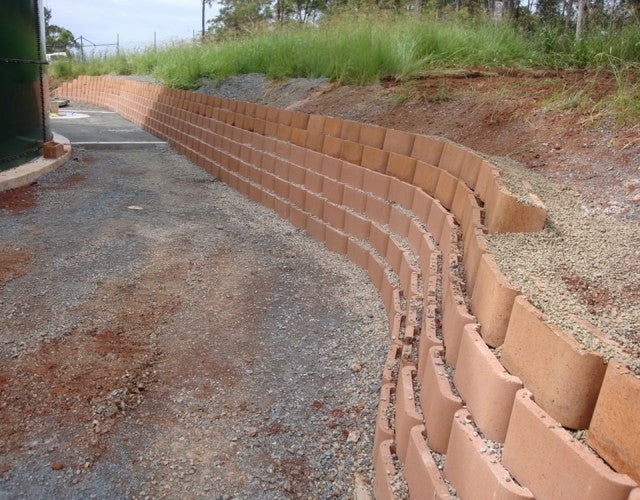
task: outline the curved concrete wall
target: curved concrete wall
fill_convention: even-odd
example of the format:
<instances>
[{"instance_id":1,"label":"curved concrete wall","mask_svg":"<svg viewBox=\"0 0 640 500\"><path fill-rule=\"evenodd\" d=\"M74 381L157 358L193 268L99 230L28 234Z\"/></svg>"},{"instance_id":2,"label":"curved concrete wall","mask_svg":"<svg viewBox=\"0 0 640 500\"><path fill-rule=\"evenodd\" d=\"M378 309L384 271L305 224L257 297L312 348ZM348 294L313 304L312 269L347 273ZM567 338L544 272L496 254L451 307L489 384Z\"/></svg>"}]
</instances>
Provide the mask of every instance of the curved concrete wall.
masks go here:
<instances>
[{"instance_id":1,"label":"curved concrete wall","mask_svg":"<svg viewBox=\"0 0 640 500\"><path fill-rule=\"evenodd\" d=\"M59 88L61 96L113 109L163 139L203 168L254 200L269 207L325 245L365 269L382 296L389 315L390 347L384 369L374 448L376 498L393 498L392 482L395 472L402 470L412 498L449 498L451 485L462 498L625 498L640 494L635 483L640 477L640 382L615 361L607 367L600 355L584 351L569 334L554 326L507 282L487 250L484 232L541 230L547 211L534 194L519 199L505 187L495 166L469 150L424 136L318 115L313 115L109 77L82 77ZM588 429L589 449L565 429Z\"/></svg>"}]
</instances>

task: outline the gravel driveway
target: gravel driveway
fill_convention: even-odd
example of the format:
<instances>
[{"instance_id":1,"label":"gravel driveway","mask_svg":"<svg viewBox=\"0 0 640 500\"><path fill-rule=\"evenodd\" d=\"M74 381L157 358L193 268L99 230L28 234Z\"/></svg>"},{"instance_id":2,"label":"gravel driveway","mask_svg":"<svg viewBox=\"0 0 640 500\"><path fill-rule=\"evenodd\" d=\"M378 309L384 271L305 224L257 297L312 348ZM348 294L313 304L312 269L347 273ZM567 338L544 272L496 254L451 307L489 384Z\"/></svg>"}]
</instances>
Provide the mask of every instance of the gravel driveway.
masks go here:
<instances>
[{"instance_id":1,"label":"gravel driveway","mask_svg":"<svg viewBox=\"0 0 640 500\"><path fill-rule=\"evenodd\" d=\"M318 244L267 209L254 204L168 148L119 151L76 150L74 159L32 186L0 195L0 498L125 498L196 497L218 498L347 497L356 485L371 481L371 449L381 370L387 342L387 319L382 302L363 270Z\"/></svg>"}]
</instances>

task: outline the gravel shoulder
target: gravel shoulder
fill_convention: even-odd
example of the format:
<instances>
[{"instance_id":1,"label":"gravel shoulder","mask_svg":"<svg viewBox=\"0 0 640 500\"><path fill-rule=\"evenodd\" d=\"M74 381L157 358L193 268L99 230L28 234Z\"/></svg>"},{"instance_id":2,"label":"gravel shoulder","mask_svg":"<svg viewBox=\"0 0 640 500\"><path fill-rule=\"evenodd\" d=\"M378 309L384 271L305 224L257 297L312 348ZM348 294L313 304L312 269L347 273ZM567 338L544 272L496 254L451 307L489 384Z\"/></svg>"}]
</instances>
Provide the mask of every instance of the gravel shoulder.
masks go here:
<instances>
[{"instance_id":1,"label":"gravel shoulder","mask_svg":"<svg viewBox=\"0 0 640 500\"><path fill-rule=\"evenodd\" d=\"M78 150L73 161L33 185L0 199L0 340L0 498L183 497L261 498L349 496L357 481L371 481L371 453L380 377L387 341L387 319L381 300L364 272L345 259L330 252L266 208L254 204L169 149L116 152Z\"/></svg>"}]
</instances>

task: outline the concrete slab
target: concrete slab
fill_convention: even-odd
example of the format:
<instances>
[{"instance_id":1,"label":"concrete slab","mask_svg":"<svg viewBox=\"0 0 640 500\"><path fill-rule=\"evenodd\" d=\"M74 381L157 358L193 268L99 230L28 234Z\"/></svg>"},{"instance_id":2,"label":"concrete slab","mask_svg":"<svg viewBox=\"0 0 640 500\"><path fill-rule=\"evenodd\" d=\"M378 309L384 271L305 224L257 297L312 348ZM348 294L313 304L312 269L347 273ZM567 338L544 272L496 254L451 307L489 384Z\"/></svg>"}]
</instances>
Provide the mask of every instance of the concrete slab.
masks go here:
<instances>
[{"instance_id":1,"label":"concrete slab","mask_svg":"<svg viewBox=\"0 0 640 500\"><path fill-rule=\"evenodd\" d=\"M69 107L60 110L58 114L51 116L51 124L52 130L68 138L72 145L89 149L124 149L157 147L167 145L164 141L141 129L131 122L116 113L91 106L71 102Z\"/></svg>"}]
</instances>

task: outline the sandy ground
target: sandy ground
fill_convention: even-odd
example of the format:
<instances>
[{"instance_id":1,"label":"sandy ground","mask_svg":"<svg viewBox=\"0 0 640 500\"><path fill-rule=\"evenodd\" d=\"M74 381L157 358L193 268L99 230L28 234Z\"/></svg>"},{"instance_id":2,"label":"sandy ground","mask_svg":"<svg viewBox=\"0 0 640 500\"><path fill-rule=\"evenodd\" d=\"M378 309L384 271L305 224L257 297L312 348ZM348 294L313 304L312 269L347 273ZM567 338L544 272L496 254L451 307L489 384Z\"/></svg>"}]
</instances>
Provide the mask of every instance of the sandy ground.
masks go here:
<instances>
[{"instance_id":1,"label":"sandy ground","mask_svg":"<svg viewBox=\"0 0 640 500\"><path fill-rule=\"evenodd\" d=\"M165 148L123 151L76 151L73 161L33 185L0 197L0 498L138 498L153 497L262 498L347 496L356 482L370 482L373 430L381 369L387 343L387 321L382 302L363 271L316 243L271 212L251 202L172 151Z\"/></svg>"}]
</instances>

